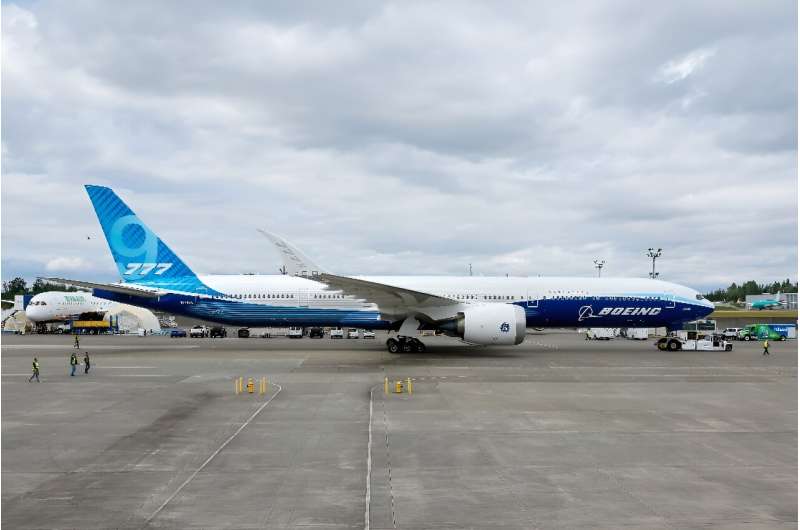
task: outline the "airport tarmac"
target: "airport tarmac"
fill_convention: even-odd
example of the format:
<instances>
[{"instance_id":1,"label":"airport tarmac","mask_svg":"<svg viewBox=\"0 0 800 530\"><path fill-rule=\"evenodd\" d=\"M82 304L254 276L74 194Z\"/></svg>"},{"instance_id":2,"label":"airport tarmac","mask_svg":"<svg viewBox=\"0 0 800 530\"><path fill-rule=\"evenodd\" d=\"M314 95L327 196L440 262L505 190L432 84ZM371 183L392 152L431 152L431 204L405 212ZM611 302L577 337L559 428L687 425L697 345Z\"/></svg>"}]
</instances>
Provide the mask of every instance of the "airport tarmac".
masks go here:
<instances>
[{"instance_id":1,"label":"airport tarmac","mask_svg":"<svg viewBox=\"0 0 800 530\"><path fill-rule=\"evenodd\" d=\"M429 353L389 355L379 340L281 339L171 339L163 337L84 337L80 344L94 359L90 375L68 376L71 336L2 336L2 523L9 528L425 528L793 528L797 527L797 342L773 343L770 357L762 357L759 344L737 343L734 352L661 352L649 341L586 341L576 333L551 332L529 335L521 346L502 348L467 347L447 338L428 338ZM269 379L266 394L235 394L234 379L239 376ZM413 394L383 395L383 380L414 378ZM27 383L33 356L40 358L42 383Z\"/></svg>"}]
</instances>

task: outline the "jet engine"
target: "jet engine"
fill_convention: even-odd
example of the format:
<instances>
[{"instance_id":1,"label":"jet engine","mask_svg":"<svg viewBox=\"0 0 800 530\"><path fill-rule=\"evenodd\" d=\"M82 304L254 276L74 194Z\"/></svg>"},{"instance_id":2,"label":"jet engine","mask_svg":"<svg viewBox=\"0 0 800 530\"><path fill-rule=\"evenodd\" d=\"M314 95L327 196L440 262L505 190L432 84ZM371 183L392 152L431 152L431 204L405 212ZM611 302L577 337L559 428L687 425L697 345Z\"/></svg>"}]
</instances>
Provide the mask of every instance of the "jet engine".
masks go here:
<instances>
[{"instance_id":1,"label":"jet engine","mask_svg":"<svg viewBox=\"0 0 800 530\"><path fill-rule=\"evenodd\" d=\"M526 332L526 319L524 309L517 305L505 304L487 304L468 308L462 312L458 312L456 318L440 325L439 328L451 335L457 336L470 343L485 345L518 345L524 340Z\"/></svg>"}]
</instances>

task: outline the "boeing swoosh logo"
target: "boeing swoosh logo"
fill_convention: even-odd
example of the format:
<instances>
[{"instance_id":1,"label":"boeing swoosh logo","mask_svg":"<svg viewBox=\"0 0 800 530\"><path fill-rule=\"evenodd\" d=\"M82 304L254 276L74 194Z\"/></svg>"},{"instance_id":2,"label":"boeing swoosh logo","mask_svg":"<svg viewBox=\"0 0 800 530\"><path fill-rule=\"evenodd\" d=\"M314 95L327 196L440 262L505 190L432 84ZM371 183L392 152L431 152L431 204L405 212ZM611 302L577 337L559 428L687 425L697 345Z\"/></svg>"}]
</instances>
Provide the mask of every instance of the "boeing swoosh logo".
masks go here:
<instances>
[{"instance_id":1,"label":"boeing swoosh logo","mask_svg":"<svg viewBox=\"0 0 800 530\"><path fill-rule=\"evenodd\" d=\"M593 314L592 306L586 305L579 308L578 315L578 322L583 321L592 318L599 318L599 316Z\"/></svg>"}]
</instances>

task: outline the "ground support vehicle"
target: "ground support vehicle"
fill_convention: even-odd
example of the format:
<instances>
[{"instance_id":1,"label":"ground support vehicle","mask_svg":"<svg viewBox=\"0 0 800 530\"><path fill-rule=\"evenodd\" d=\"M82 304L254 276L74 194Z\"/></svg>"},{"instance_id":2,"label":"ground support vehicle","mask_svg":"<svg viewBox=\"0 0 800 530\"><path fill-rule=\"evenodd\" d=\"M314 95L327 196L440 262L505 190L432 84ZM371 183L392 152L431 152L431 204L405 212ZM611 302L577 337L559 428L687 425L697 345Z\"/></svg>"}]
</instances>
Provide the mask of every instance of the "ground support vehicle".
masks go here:
<instances>
[{"instance_id":1,"label":"ground support vehicle","mask_svg":"<svg viewBox=\"0 0 800 530\"><path fill-rule=\"evenodd\" d=\"M333 328L330 330L329 337L332 339L343 339L344 337L344 333L342 329L337 327L338 328Z\"/></svg>"},{"instance_id":2,"label":"ground support vehicle","mask_svg":"<svg viewBox=\"0 0 800 530\"><path fill-rule=\"evenodd\" d=\"M617 331L613 328L589 328L586 332L586 340L610 340L617 336Z\"/></svg>"},{"instance_id":3,"label":"ground support vehicle","mask_svg":"<svg viewBox=\"0 0 800 530\"><path fill-rule=\"evenodd\" d=\"M625 334L625 338L632 340L647 340L649 336L648 328L627 328Z\"/></svg>"},{"instance_id":4,"label":"ground support vehicle","mask_svg":"<svg viewBox=\"0 0 800 530\"><path fill-rule=\"evenodd\" d=\"M186 338L187 336L187 332L183 329L172 329L168 335L172 338Z\"/></svg>"},{"instance_id":5,"label":"ground support vehicle","mask_svg":"<svg viewBox=\"0 0 800 530\"><path fill-rule=\"evenodd\" d=\"M362 338L365 339L375 339L376 337L375 332L370 330L366 330L362 332Z\"/></svg>"},{"instance_id":6,"label":"ground support vehicle","mask_svg":"<svg viewBox=\"0 0 800 530\"><path fill-rule=\"evenodd\" d=\"M237 332L237 336L240 338L249 338L250 336L250 330L247 328L240 328Z\"/></svg>"},{"instance_id":7,"label":"ground support vehicle","mask_svg":"<svg viewBox=\"0 0 800 530\"><path fill-rule=\"evenodd\" d=\"M720 335L703 335L696 338L689 339L676 336L664 337L660 339L656 342L656 346L663 351L676 351L680 350L697 351L732 351L734 347L732 343L723 339Z\"/></svg>"},{"instance_id":8,"label":"ground support vehicle","mask_svg":"<svg viewBox=\"0 0 800 530\"><path fill-rule=\"evenodd\" d=\"M301 327L290 327L287 333L287 338L299 339L303 337L303 328Z\"/></svg>"},{"instance_id":9,"label":"ground support vehicle","mask_svg":"<svg viewBox=\"0 0 800 530\"><path fill-rule=\"evenodd\" d=\"M354 328L350 328L347 333L347 338L350 339L357 339L359 338L359 334L358 330Z\"/></svg>"},{"instance_id":10,"label":"ground support vehicle","mask_svg":"<svg viewBox=\"0 0 800 530\"><path fill-rule=\"evenodd\" d=\"M323 338L324 336L324 329L320 327L313 327L309 329L309 338Z\"/></svg>"}]
</instances>

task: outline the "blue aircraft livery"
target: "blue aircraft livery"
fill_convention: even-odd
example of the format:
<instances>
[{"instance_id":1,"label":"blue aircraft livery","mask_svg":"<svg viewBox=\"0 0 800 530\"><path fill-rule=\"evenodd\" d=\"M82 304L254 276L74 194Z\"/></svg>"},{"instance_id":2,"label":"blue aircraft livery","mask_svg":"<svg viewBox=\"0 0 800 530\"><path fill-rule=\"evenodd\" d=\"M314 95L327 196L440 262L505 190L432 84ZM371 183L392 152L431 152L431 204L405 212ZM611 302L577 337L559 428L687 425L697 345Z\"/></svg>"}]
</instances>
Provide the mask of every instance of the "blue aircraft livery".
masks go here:
<instances>
[{"instance_id":1,"label":"blue aircraft livery","mask_svg":"<svg viewBox=\"0 0 800 530\"><path fill-rule=\"evenodd\" d=\"M415 335L418 329L438 329L474 344L519 344L524 338L526 327L655 327L680 328L684 322L706 317L714 306L694 289L672 283L645 278L493 277L396 276L352 277L331 274L312 264L289 243L263 231L282 253L299 265L296 275L196 275L110 188L90 185L86 187L120 275L120 283L104 283L57 278L51 280L91 289L96 297L236 326L325 326L396 330L400 336Z\"/></svg>"}]
</instances>

